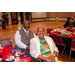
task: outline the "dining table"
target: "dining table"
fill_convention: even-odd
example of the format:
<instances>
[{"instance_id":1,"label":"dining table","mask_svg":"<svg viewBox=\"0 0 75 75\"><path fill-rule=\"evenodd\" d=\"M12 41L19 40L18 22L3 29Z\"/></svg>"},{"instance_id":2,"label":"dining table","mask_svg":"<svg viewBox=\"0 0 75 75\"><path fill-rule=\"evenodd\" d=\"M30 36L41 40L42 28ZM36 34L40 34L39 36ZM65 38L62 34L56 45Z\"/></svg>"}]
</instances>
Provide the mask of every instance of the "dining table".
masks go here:
<instances>
[{"instance_id":1,"label":"dining table","mask_svg":"<svg viewBox=\"0 0 75 75\"><path fill-rule=\"evenodd\" d=\"M74 39L75 37L75 27L68 27L66 28L56 28L52 30L49 34L49 38L50 36L54 41L53 37L53 33L56 34L61 35L64 43L67 43L65 51L66 49L68 51L68 55L69 55L71 46L72 39ZM72 56L74 56L75 58L75 52L72 52Z\"/></svg>"},{"instance_id":2,"label":"dining table","mask_svg":"<svg viewBox=\"0 0 75 75\"><path fill-rule=\"evenodd\" d=\"M10 48L12 52L10 56L8 57L14 57L13 60L7 60L8 58L4 60L2 60L2 56L4 55L0 55L0 62L40 62L41 61L31 56L29 52L26 51L22 52L21 53L21 49L17 48ZM22 61L22 58L23 59L26 58L25 61ZM6 53L5 55L7 55ZM8 48L9 48L9 47L8 46ZM19 54L21 55L18 55ZM31 60L32 61L30 61L30 60ZM21 61L20 61L20 60L21 60Z\"/></svg>"}]
</instances>

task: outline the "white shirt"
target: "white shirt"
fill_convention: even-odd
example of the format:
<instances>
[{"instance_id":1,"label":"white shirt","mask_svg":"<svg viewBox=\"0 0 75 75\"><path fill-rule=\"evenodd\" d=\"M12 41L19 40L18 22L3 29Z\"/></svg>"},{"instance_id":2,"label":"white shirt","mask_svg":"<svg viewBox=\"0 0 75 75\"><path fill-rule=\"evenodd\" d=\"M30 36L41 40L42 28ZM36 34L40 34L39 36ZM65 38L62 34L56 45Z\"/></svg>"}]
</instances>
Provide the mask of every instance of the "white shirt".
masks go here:
<instances>
[{"instance_id":1,"label":"white shirt","mask_svg":"<svg viewBox=\"0 0 75 75\"><path fill-rule=\"evenodd\" d=\"M26 49L27 45L22 42L21 40L21 36L18 30L15 34L15 38L14 36L16 44L16 45L21 48ZM23 27L24 32L26 32L26 31ZM29 35L29 31L28 29L28 33ZM34 36L35 37L36 37L35 33Z\"/></svg>"},{"instance_id":2,"label":"white shirt","mask_svg":"<svg viewBox=\"0 0 75 75\"><path fill-rule=\"evenodd\" d=\"M40 42L38 36L36 37L38 38L34 38L30 40L30 53L32 57L37 58L39 54L40 55L41 55L40 48ZM58 49L55 44L52 38L47 36L44 36L45 39L49 45L51 50L52 55L54 51L58 51L56 52L59 53ZM55 56L55 60L58 60L57 56L56 58Z\"/></svg>"}]
</instances>

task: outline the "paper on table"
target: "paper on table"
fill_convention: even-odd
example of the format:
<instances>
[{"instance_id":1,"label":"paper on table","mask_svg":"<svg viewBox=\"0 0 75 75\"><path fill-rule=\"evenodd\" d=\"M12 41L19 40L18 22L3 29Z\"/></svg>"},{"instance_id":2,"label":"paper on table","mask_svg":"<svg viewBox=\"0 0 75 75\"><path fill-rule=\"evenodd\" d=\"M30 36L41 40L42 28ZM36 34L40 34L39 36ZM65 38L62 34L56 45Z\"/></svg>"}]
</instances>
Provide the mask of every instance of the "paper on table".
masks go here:
<instances>
[{"instance_id":1,"label":"paper on table","mask_svg":"<svg viewBox=\"0 0 75 75\"><path fill-rule=\"evenodd\" d=\"M62 62L64 61L57 60L53 60L53 62Z\"/></svg>"},{"instance_id":2,"label":"paper on table","mask_svg":"<svg viewBox=\"0 0 75 75\"><path fill-rule=\"evenodd\" d=\"M64 61L56 60L56 62L62 62Z\"/></svg>"}]
</instances>

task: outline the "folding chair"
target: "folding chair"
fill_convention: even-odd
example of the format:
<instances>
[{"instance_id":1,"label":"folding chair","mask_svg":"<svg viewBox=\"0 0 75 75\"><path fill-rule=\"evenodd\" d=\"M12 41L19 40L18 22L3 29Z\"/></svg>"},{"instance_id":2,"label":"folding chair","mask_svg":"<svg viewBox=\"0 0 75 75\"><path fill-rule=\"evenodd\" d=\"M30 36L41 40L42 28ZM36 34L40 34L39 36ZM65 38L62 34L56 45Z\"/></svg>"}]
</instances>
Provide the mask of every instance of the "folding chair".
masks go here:
<instances>
[{"instance_id":1,"label":"folding chair","mask_svg":"<svg viewBox=\"0 0 75 75\"><path fill-rule=\"evenodd\" d=\"M10 37L2 37L4 38L0 38L0 44L3 48L5 46L12 47L12 41Z\"/></svg>"},{"instance_id":2,"label":"folding chair","mask_svg":"<svg viewBox=\"0 0 75 75\"><path fill-rule=\"evenodd\" d=\"M62 29L62 27L55 27L56 30L58 28Z\"/></svg>"},{"instance_id":3,"label":"folding chair","mask_svg":"<svg viewBox=\"0 0 75 75\"><path fill-rule=\"evenodd\" d=\"M75 51L75 37L73 40L72 38L71 48L70 49L69 60L70 61L71 56L71 52L74 51Z\"/></svg>"},{"instance_id":4,"label":"folding chair","mask_svg":"<svg viewBox=\"0 0 75 75\"><path fill-rule=\"evenodd\" d=\"M63 50L62 51L61 58L63 54L66 47L66 43L63 43L62 36L58 34L54 34L53 32L53 38L56 44L61 45L59 46L64 46Z\"/></svg>"},{"instance_id":5,"label":"folding chair","mask_svg":"<svg viewBox=\"0 0 75 75\"><path fill-rule=\"evenodd\" d=\"M47 28L46 31L47 29L47 34L48 34L54 29L52 28Z\"/></svg>"}]
</instances>

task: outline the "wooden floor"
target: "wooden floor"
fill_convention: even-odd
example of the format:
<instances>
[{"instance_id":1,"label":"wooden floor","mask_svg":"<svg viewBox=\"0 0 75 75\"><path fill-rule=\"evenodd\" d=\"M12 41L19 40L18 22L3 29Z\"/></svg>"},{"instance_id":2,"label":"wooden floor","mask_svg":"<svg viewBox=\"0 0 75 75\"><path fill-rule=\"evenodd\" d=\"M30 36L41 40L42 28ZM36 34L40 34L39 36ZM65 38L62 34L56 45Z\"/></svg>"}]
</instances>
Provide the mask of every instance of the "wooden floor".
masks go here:
<instances>
[{"instance_id":1,"label":"wooden floor","mask_svg":"<svg viewBox=\"0 0 75 75\"><path fill-rule=\"evenodd\" d=\"M65 22L56 22L58 23L54 22L38 22L34 23L31 23L31 25L30 30L34 32L36 32L37 28L37 27L42 26L45 28L45 36L47 34L46 29L47 28L52 28L59 27L63 27L63 26ZM12 44L14 48L15 46L14 36L16 32L18 29L18 24L14 25L8 25L7 24L6 29L2 29L1 25L0 28L0 37L11 37L12 41ZM58 56L59 60L61 60L67 62L68 62L69 59L68 56L67 52L64 53L61 59L60 57L61 51ZM74 62L74 58L72 56L71 61L72 62ZM21 24L21 29L23 26L23 24Z\"/></svg>"}]
</instances>

